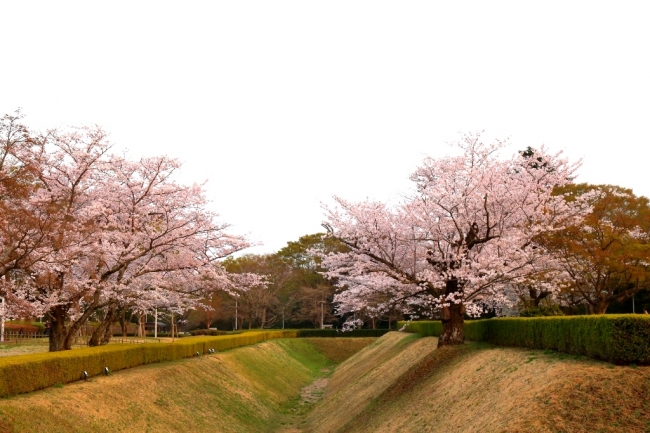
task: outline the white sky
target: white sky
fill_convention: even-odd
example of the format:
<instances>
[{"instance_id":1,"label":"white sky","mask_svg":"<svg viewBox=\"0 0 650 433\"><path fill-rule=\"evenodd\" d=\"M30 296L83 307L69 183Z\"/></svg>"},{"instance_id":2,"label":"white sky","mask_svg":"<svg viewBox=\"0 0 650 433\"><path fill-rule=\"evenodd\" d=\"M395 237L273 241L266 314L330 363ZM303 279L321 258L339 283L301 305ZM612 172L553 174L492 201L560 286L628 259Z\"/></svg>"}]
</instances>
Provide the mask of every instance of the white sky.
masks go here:
<instances>
[{"instance_id":1,"label":"white sky","mask_svg":"<svg viewBox=\"0 0 650 433\"><path fill-rule=\"evenodd\" d=\"M0 2L0 116L22 106L28 126L37 129L97 123L110 133L116 150L128 149L131 156L167 154L183 160L183 182L209 180L207 190L216 210L240 232L265 245L248 250L255 253L273 252L302 235L321 231L321 202L329 202L334 194L350 199L392 200L411 186L408 177L425 156L448 153L445 143L459 138L459 132L486 130L486 136L512 138L513 150L542 145L584 161L578 181L618 184L650 197L648 169L650 149L650 1L465 2L421 1L151 1L13 1Z\"/></svg>"}]
</instances>

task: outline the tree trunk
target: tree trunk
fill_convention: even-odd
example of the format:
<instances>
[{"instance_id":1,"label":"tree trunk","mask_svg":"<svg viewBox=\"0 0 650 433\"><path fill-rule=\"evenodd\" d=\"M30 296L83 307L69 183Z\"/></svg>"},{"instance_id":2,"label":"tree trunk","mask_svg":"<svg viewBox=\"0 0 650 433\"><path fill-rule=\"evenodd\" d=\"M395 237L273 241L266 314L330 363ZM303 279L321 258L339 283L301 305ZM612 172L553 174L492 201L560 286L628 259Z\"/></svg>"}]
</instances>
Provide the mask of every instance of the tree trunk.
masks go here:
<instances>
[{"instance_id":1,"label":"tree trunk","mask_svg":"<svg viewBox=\"0 0 650 433\"><path fill-rule=\"evenodd\" d=\"M595 309L594 314L605 314L607 309L610 303L604 300L600 302L599 303Z\"/></svg>"},{"instance_id":2,"label":"tree trunk","mask_svg":"<svg viewBox=\"0 0 650 433\"><path fill-rule=\"evenodd\" d=\"M447 345L455 345L464 344L464 333L463 328L465 308L463 303L456 304L452 303L451 305L442 309L442 325L443 329L438 341L438 348ZM446 295L459 292L458 281L457 279L451 279L446 282L445 296Z\"/></svg>"},{"instance_id":3,"label":"tree trunk","mask_svg":"<svg viewBox=\"0 0 650 433\"><path fill-rule=\"evenodd\" d=\"M117 313L116 307L112 306L107 310L103 320L101 321L99 325L94 331L88 343L88 345L92 347L106 344L109 342L112 335L112 325L116 319Z\"/></svg>"},{"instance_id":4,"label":"tree trunk","mask_svg":"<svg viewBox=\"0 0 650 433\"><path fill-rule=\"evenodd\" d=\"M101 343L101 336L102 336L104 332L104 328L103 323L105 322L100 322L98 326L94 330L87 344L91 347L99 346Z\"/></svg>"},{"instance_id":5,"label":"tree trunk","mask_svg":"<svg viewBox=\"0 0 650 433\"><path fill-rule=\"evenodd\" d=\"M128 324L126 320L126 310L124 310L120 316L120 325L123 338L124 337L128 336L127 335L128 328L127 327Z\"/></svg>"},{"instance_id":6,"label":"tree trunk","mask_svg":"<svg viewBox=\"0 0 650 433\"><path fill-rule=\"evenodd\" d=\"M55 306L49 313L51 325L49 336L49 352L66 350L65 344L67 335L67 331L64 320L65 320L66 314L63 306Z\"/></svg>"},{"instance_id":7,"label":"tree trunk","mask_svg":"<svg viewBox=\"0 0 650 433\"><path fill-rule=\"evenodd\" d=\"M109 343L111 338L112 338L113 334L112 330L115 317L113 316L107 326L105 327L103 337L102 335L101 345L105 345Z\"/></svg>"},{"instance_id":8,"label":"tree trunk","mask_svg":"<svg viewBox=\"0 0 650 433\"><path fill-rule=\"evenodd\" d=\"M139 314L138 315L138 326L137 337L145 337L146 333L144 332L145 324L145 315L141 313Z\"/></svg>"}]
</instances>

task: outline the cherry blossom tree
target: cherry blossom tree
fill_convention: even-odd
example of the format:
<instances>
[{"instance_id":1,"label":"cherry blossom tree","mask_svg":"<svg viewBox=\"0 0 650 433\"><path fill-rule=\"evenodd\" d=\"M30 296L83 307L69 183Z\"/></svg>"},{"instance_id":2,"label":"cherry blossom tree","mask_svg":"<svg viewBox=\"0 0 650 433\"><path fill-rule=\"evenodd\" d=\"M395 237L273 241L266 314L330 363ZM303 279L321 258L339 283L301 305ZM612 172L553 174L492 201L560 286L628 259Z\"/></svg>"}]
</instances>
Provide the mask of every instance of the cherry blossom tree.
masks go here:
<instances>
[{"instance_id":1,"label":"cherry blossom tree","mask_svg":"<svg viewBox=\"0 0 650 433\"><path fill-rule=\"evenodd\" d=\"M579 164L570 164L558 154L548 154L544 149L521 152L508 159L499 156L507 143L500 141L485 145L477 134L465 136L455 144L462 154L438 159L426 158L411 176L416 188L415 193L396 206L370 201L355 203L336 197L337 207L326 208L327 220L324 225L330 235L349 247L350 252L327 255L323 262L328 277L337 279L342 290L336 297L340 314L361 310L370 304L374 310L386 310L405 303L404 314L440 314L444 327L438 345L463 344L463 325L464 315L478 316L486 309L496 309L509 302L506 289L537 275L544 275L545 289L552 290L553 275L558 272L555 260L536 240L540 234L558 230L581 217L587 206L580 199L569 203L561 196L551 194L554 188L572 182Z\"/></svg>"},{"instance_id":2,"label":"cherry blossom tree","mask_svg":"<svg viewBox=\"0 0 650 433\"><path fill-rule=\"evenodd\" d=\"M45 137L33 135L21 121L23 117L18 110L15 115L5 115L0 120L0 281L2 293L9 298L12 309L20 308L22 303L19 299L13 299L11 288L15 285L17 280L24 278L22 271L43 258L46 254L47 234L53 223L51 208L33 200L42 184L39 178L40 171L39 160L43 150L43 142Z\"/></svg>"},{"instance_id":3,"label":"cherry blossom tree","mask_svg":"<svg viewBox=\"0 0 650 433\"><path fill-rule=\"evenodd\" d=\"M76 128L64 132L52 131L34 140L14 117L4 117L2 130L4 157L0 172L4 226L10 228L0 231L2 292L15 316L25 310L36 316L46 314L51 322L50 351L69 349L75 335L94 313L102 318L102 323L91 340L91 344L102 344L110 338L110 326L125 307L145 312L157 307L181 309L193 306L210 291L229 289L232 280L219 263L221 259L250 245L244 237L229 234L229 225L219 222L218 215L208 209L208 203L201 185L181 185L173 180L173 175L181 167L178 161L165 157L146 158L136 161L109 154L111 146L101 128Z\"/></svg>"}]
</instances>

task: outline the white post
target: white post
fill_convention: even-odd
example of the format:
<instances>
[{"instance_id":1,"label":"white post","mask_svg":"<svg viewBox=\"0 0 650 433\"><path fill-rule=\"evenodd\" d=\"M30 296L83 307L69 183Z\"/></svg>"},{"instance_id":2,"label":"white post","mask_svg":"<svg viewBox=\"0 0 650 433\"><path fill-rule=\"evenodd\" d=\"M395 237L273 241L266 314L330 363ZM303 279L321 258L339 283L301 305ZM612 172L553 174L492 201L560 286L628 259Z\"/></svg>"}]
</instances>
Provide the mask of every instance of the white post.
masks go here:
<instances>
[{"instance_id":1,"label":"white post","mask_svg":"<svg viewBox=\"0 0 650 433\"><path fill-rule=\"evenodd\" d=\"M158 325L157 314L157 307L155 310L155 324L154 333L154 337L157 338L157 329Z\"/></svg>"},{"instance_id":2,"label":"white post","mask_svg":"<svg viewBox=\"0 0 650 433\"><path fill-rule=\"evenodd\" d=\"M4 328L5 314L5 307L4 298L0 296L0 342L4 342L4 334L5 326Z\"/></svg>"},{"instance_id":3,"label":"white post","mask_svg":"<svg viewBox=\"0 0 650 433\"><path fill-rule=\"evenodd\" d=\"M238 316L237 311L238 303L236 300L235 311L235 330L239 329L238 328Z\"/></svg>"}]
</instances>

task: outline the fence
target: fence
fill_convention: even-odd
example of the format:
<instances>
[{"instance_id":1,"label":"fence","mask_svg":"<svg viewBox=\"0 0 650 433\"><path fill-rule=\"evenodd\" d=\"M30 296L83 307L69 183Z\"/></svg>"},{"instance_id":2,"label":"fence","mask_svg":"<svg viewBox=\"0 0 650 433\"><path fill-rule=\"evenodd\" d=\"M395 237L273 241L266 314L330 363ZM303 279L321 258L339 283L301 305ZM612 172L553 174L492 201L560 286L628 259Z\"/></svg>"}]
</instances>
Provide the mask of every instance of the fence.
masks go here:
<instances>
[{"instance_id":1,"label":"fence","mask_svg":"<svg viewBox=\"0 0 650 433\"><path fill-rule=\"evenodd\" d=\"M160 343L162 339L154 338L136 338L112 337L109 343L122 344L134 344L155 343Z\"/></svg>"},{"instance_id":2,"label":"fence","mask_svg":"<svg viewBox=\"0 0 650 433\"><path fill-rule=\"evenodd\" d=\"M10 332L5 332L4 339L0 344L13 345L49 345L49 336L45 334ZM161 343L161 339L147 338L112 338L109 343L125 344ZM90 336L73 336L72 346L87 346Z\"/></svg>"},{"instance_id":3,"label":"fence","mask_svg":"<svg viewBox=\"0 0 650 433\"><path fill-rule=\"evenodd\" d=\"M48 344L48 336L43 334L30 333L14 332L5 332L4 337L4 344Z\"/></svg>"},{"instance_id":4,"label":"fence","mask_svg":"<svg viewBox=\"0 0 650 433\"><path fill-rule=\"evenodd\" d=\"M49 336L46 334L26 333L16 332L5 332L4 337L4 341L0 344L25 345L49 345ZM87 346L89 337L85 336L74 336L72 342L72 346Z\"/></svg>"}]
</instances>

